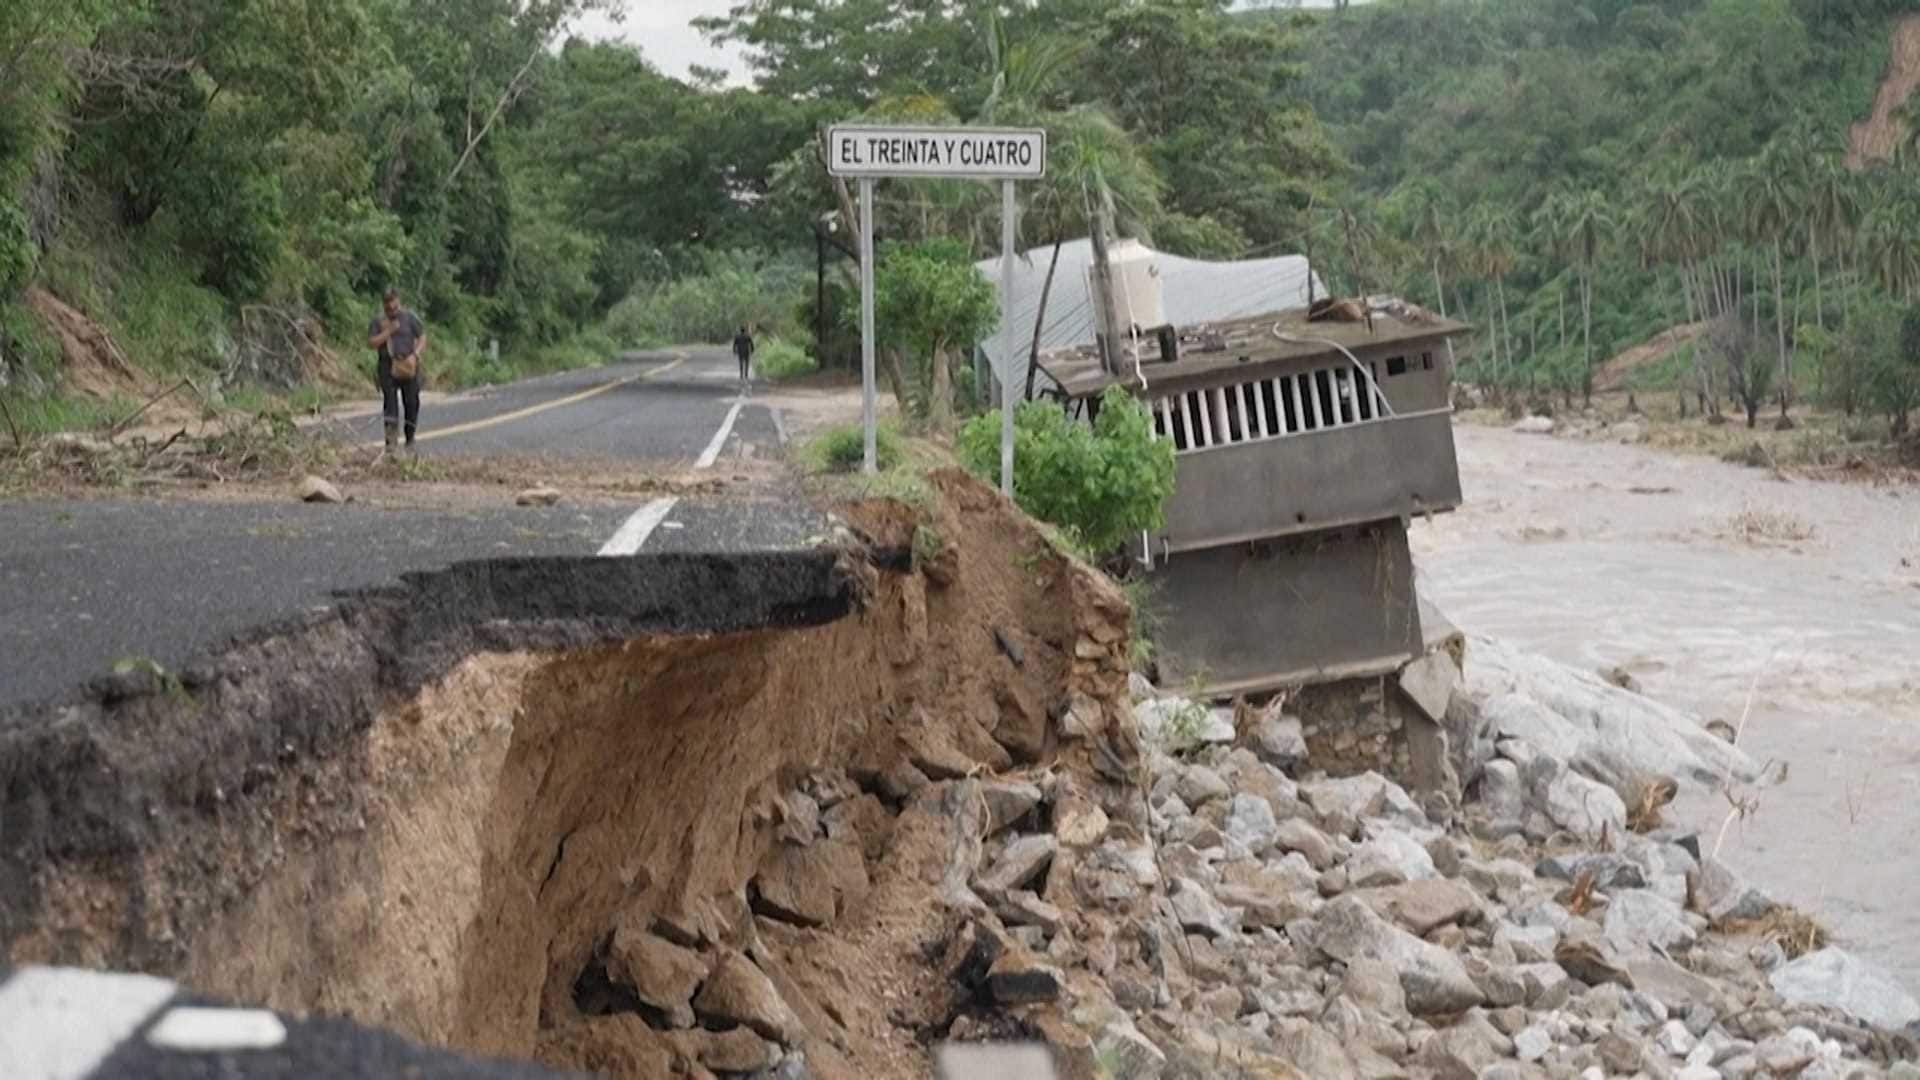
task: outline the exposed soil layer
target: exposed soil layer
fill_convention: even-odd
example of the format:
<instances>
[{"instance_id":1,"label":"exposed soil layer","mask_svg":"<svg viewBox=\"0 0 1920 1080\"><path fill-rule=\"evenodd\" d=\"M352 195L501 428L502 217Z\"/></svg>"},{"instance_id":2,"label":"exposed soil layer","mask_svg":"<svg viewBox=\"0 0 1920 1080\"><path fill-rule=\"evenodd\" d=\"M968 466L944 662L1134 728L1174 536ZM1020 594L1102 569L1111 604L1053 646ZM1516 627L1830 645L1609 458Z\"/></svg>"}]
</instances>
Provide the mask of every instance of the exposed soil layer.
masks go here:
<instances>
[{"instance_id":1,"label":"exposed soil layer","mask_svg":"<svg viewBox=\"0 0 1920 1080\"><path fill-rule=\"evenodd\" d=\"M844 508L862 534L823 554L500 561L465 564L346 600L323 617L266 630L170 680L120 676L63 705L1 716L0 961L77 964L168 973L211 995L354 1018L462 1049L636 1076L747 1072L798 1051L814 1076L924 1076L927 1048L967 1007L932 963L956 932L950 849L981 843L958 828L980 799L973 772L1056 765L1090 777L1096 755L1110 772L1138 766L1130 729L1111 721L1125 705L1126 603L1101 577L1059 555L1004 499L954 471L933 477L934 505L915 510L884 501ZM1058 721L1071 710L1079 737L1063 751Z\"/></svg>"},{"instance_id":2,"label":"exposed soil layer","mask_svg":"<svg viewBox=\"0 0 1920 1080\"><path fill-rule=\"evenodd\" d=\"M1872 163L1887 160L1908 132L1908 126L1898 115L1920 84L1920 15L1899 18L1894 24L1891 36L1891 51L1888 67L1868 118L1853 125L1849 133L1849 147L1846 163L1849 168L1860 169Z\"/></svg>"}]
</instances>

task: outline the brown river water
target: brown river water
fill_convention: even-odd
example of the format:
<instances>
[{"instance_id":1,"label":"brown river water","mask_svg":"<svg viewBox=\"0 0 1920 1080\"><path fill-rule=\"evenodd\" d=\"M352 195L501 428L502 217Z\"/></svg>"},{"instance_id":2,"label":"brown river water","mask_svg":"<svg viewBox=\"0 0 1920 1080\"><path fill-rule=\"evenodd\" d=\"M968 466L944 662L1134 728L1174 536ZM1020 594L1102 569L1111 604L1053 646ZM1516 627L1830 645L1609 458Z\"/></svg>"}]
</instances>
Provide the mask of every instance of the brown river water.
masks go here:
<instances>
[{"instance_id":1,"label":"brown river water","mask_svg":"<svg viewBox=\"0 0 1920 1080\"><path fill-rule=\"evenodd\" d=\"M1609 442L1585 442L1458 423L1456 433L1466 504L1459 512L1416 523L1411 530L1420 592L1467 633L1494 636L1587 670L1624 666L1657 700L1745 728L1738 742L1756 762L1785 763L1785 781L1757 790L1751 814L1735 817L1725 795L1688 795L1672 808L1745 877L1823 919L1841 945L1883 964L1920 993L1920 488L1777 478L1769 471Z\"/></svg>"}]
</instances>

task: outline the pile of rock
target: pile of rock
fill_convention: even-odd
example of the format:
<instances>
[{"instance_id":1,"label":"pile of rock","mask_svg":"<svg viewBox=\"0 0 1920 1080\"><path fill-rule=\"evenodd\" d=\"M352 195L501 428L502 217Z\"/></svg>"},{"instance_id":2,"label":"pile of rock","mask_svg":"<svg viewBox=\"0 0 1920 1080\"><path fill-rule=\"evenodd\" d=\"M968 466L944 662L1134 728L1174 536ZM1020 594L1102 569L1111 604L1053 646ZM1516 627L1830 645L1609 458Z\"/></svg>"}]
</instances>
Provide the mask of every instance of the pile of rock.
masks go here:
<instances>
[{"instance_id":1,"label":"pile of rock","mask_svg":"<svg viewBox=\"0 0 1920 1080\"><path fill-rule=\"evenodd\" d=\"M1765 930L1791 914L1716 858L1688 831L1652 824L1628 799L1690 783L1753 780L1752 763L1687 719L1596 678L1480 641L1471 693L1468 801L1420 799L1376 772L1336 779L1305 771L1291 725L1269 719L1236 731L1230 713L1172 699L1142 700L1144 815L1126 809L1124 785L1088 795L1066 774L976 783L990 834L968 884L981 905L946 956L950 972L975 1005L1010 1012L1052 1045L1060 1075L1135 1077L1241 1075L1344 1077L1920 1077L1914 1062L1920 1003L1865 961L1833 947L1793 958ZM965 1040L973 1029L964 1016L949 1036Z\"/></svg>"}]
</instances>

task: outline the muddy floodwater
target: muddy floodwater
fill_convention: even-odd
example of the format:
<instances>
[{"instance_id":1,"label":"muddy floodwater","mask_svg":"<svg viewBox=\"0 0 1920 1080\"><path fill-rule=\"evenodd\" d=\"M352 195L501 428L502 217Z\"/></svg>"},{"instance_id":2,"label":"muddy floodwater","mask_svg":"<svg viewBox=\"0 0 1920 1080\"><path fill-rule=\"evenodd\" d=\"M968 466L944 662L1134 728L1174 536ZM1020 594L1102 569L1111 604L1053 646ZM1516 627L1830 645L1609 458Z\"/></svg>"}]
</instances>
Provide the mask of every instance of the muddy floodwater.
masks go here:
<instances>
[{"instance_id":1,"label":"muddy floodwater","mask_svg":"<svg viewBox=\"0 0 1920 1080\"><path fill-rule=\"evenodd\" d=\"M1498 636L1585 669L1625 667L1655 699L1745 728L1739 743L1757 762L1785 763L1784 783L1739 793L1753 811L1742 818L1724 794L1688 796L1673 808L1735 867L1773 893L1822 917L1841 944L1880 961L1920 992L1920 590L1920 488L1777 479L1771 472L1613 443L1573 441L1461 424L1455 426L1467 506L1411 530L1421 592L1468 633Z\"/></svg>"}]
</instances>

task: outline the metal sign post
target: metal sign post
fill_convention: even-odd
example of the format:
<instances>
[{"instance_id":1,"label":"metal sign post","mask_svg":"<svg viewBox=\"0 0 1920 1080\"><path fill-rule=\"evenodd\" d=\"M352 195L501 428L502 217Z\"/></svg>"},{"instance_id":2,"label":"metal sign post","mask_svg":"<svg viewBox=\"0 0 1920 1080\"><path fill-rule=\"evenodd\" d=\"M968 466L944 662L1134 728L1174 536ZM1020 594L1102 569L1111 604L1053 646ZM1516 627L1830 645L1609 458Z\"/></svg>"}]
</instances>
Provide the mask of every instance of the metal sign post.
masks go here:
<instances>
[{"instance_id":1,"label":"metal sign post","mask_svg":"<svg viewBox=\"0 0 1920 1080\"><path fill-rule=\"evenodd\" d=\"M863 398L863 471L871 475L877 471L877 441L875 347L875 284L873 229L873 179L863 176L859 182L860 201L861 323Z\"/></svg>"},{"instance_id":2,"label":"metal sign post","mask_svg":"<svg viewBox=\"0 0 1920 1080\"><path fill-rule=\"evenodd\" d=\"M872 180L883 177L965 178L1002 181L1002 242L1001 323L1002 355L996 373L1002 388L1001 489L1011 496L1013 488L1013 441L1017 377L1012 314L1016 206L1015 181L1045 176L1047 140L1044 129L862 125L835 125L828 132L828 169L830 176L860 179L861 325L862 345L864 472L877 472Z\"/></svg>"}]
</instances>

